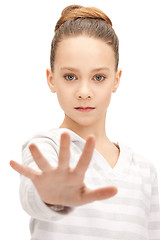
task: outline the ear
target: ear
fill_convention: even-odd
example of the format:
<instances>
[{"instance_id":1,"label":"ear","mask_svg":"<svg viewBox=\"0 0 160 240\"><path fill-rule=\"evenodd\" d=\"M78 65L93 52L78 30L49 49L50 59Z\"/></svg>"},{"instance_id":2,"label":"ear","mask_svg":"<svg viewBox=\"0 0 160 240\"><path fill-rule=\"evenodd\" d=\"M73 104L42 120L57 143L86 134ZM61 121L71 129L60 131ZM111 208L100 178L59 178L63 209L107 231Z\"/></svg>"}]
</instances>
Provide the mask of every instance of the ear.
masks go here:
<instances>
[{"instance_id":1,"label":"ear","mask_svg":"<svg viewBox=\"0 0 160 240\"><path fill-rule=\"evenodd\" d=\"M46 70L47 82L49 87L52 92L55 93L56 92L55 87L55 85L52 71L50 70L52 69L48 69Z\"/></svg>"},{"instance_id":2,"label":"ear","mask_svg":"<svg viewBox=\"0 0 160 240\"><path fill-rule=\"evenodd\" d=\"M115 93L119 85L121 76L122 74L122 70L120 69L121 70L117 70L115 77L115 79L112 92L114 93L114 91Z\"/></svg>"}]
</instances>

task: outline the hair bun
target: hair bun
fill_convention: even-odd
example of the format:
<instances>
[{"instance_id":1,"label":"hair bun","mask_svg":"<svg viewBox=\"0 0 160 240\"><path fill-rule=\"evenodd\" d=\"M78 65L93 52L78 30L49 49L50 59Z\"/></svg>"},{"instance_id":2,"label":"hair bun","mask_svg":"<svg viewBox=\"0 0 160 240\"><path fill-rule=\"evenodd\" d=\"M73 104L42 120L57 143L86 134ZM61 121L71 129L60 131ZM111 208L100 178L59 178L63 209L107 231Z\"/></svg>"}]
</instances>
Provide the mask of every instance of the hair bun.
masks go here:
<instances>
[{"instance_id":1,"label":"hair bun","mask_svg":"<svg viewBox=\"0 0 160 240\"><path fill-rule=\"evenodd\" d=\"M66 6L68 7L64 8L61 14L61 18L62 17L69 12L75 9L78 9L83 7L79 5L69 5L71 6Z\"/></svg>"},{"instance_id":2,"label":"hair bun","mask_svg":"<svg viewBox=\"0 0 160 240\"><path fill-rule=\"evenodd\" d=\"M62 14L61 12L61 17L58 21L55 27L55 31L65 22L70 19L77 18L85 18L100 19L106 21L112 28L112 23L108 16L103 12L99 9L94 7L84 7L80 5L70 5L63 9Z\"/></svg>"}]
</instances>

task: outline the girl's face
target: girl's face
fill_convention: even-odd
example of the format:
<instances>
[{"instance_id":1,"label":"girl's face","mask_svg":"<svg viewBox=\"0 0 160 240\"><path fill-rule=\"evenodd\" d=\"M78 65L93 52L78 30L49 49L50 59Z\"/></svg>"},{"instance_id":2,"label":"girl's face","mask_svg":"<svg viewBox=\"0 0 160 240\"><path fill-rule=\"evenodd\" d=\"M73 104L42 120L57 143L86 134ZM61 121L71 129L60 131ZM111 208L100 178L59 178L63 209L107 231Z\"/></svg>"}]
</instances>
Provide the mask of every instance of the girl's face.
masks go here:
<instances>
[{"instance_id":1,"label":"girl's face","mask_svg":"<svg viewBox=\"0 0 160 240\"><path fill-rule=\"evenodd\" d=\"M113 50L110 46L101 40L84 36L80 36L76 37L72 37L64 39L59 44L56 53L54 68L54 73L47 69L47 76L48 84L52 92L56 92L59 103L64 112L67 119L67 123L75 123L82 126L88 126L93 124L98 121L104 121L111 98L112 92L115 92L118 87L121 74L121 71L115 72L115 59ZM94 109L88 112L84 112L74 109L78 107L94 107Z\"/></svg>"}]
</instances>

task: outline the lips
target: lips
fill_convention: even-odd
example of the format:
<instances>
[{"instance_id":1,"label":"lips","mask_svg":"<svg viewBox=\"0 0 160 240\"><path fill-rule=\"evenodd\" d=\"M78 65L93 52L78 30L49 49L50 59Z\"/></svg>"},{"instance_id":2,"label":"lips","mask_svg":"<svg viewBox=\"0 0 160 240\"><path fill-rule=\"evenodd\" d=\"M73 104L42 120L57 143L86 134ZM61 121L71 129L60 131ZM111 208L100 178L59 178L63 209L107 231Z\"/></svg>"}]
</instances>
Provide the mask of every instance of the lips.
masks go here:
<instances>
[{"instance_id":1,"label":"lips","mask_svg":"<svg viewBox=\"0 0 160 240\"><path fill-rule=\"evenodd\" d=\"M75 107L75 109L95 109L95 107Z\"/></svg>"}]
</instances>

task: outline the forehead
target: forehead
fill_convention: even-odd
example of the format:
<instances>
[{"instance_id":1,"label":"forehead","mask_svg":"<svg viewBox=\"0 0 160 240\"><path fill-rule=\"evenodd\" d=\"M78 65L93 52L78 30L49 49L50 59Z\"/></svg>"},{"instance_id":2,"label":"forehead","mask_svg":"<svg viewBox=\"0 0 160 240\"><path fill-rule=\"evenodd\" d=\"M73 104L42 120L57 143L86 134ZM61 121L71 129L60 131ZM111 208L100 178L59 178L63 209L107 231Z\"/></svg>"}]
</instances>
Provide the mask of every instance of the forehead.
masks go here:
<instances>
[{"instance_id":1,"label":"forehead","mask_svg":"<svg viewBox=\"0 0 160 240\"><path fill-rule=\"evenodd\" d=\"M74 64L82 66L87 64L88 65L95 65L99 67L106 65L111 68L115 63L115 59L113 49L106 43L103 40L85 36L79 36L77 37L72 37L63 39L58 45L56 52L55 60L55 64L61 65L65 65Z\"/></svg>"}]
</instances>

